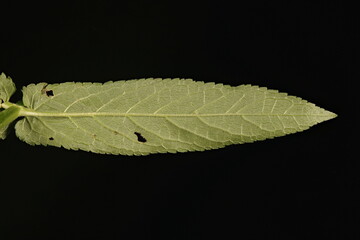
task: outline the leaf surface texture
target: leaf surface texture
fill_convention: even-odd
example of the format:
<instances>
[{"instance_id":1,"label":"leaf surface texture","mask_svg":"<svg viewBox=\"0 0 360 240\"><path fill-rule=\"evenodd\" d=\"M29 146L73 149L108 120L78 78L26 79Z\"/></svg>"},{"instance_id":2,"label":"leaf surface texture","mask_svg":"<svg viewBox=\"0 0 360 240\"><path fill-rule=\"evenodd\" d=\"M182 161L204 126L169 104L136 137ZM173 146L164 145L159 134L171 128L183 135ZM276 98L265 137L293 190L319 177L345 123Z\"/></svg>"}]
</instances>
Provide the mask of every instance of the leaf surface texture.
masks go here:
<instances>
[{"instance_id":1,"label":"leaf surface texture","mask_svg":"<svg viewBox=\"0 0 360 240\"><path fill-rule=\"evenodd\" d=\"M23 140L31 144L51 145L71 149L78 149L100 153L134 155L146 155L152 153L177 152L194 151L219 148L231 144L251 142L284 135L304 130L318 123L332 118L336 115L302 99L272 90L255 86L243 85L235 87L219 84L199 82L188 79L146 79L100 83L91 83L31 84L23 89L23 104L29 111L24 113L24 118L16 123L16 134Z\"/></svg>"},{"instance_id":2,"label":"leaf surface texture","mask_svg":"<svg viewBox=\"0 0 360 240\"><path fill-rule=\"evenodd\" d=\"M7 77L4 73L0 73L0 104L9 101L10 97L13 95L16 90L16 89L15 85L10 77ZM7 135L7 130L10 122L6 121L9 120L4 116L8 114L6 114L2 111L0 106L0 140L5 139ZM4 123L6 122L7 124Z\"/></svg>"}]
</instances>

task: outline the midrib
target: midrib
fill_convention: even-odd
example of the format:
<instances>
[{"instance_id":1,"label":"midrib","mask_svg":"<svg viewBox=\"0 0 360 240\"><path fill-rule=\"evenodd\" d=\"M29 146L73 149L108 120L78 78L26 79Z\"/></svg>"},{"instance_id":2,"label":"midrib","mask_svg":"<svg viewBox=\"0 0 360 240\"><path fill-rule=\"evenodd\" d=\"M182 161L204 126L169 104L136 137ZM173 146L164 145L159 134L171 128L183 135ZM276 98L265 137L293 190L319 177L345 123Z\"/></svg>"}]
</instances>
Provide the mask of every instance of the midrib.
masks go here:
<instances>
[{"instance_id":1,"label":"midrib","mask_svg":"<svg viewBox=\"0 0 360 240\"><path fill-rule=\"evenodd\" d=\"M7 102L2 104L5 109L11 106L16 106L20 108L20 116L27 117L27 116L38 117L87 117L102 116L107 117L105 116L112 117L208 117L231 116L313 116L331 118L336 117L336 114L327 111L321 114L273 114L261 113L257 114L247 113L187 113L185 114L181 113L177 114L177 113L172 114L150 113L131 113L109 112L86 112L82 113L78 112L39 112L19 105Z\"/></svg>"},{"instance_id":2,"label":"midrib","mask_svg":"<svg viewBox=\"0 0 360 240\"><path fill-rule=\"evenodd\" d=\"M212 113L208 114L204 113L198 114L200 113L178 114L162 114L158 113L154 114L150 113L123 113L101 112L86 112L82 113L72 112L47 112L25 111L21 111L21 116L47 117L92 117L96 116L121 117L208 117L231 116L312 116L331 117L334 115L330 114L268 114L264 113L264 114L228 113Z\"/></svg>"}]
</instances>

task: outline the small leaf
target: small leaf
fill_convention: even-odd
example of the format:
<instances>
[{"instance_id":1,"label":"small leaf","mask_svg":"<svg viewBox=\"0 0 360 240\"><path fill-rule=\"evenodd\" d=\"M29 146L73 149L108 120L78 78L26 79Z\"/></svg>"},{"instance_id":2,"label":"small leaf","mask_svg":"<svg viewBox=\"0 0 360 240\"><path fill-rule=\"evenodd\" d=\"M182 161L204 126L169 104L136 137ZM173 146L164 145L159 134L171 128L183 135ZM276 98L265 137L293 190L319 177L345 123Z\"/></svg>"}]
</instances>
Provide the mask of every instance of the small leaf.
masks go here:
<instances>
[{"instance_id":1,"label":"small leaf","mask_svg":"<svg viewBox=\"0 0 360 240\"><path fill-rule=\"evenodd\" d=\"M8 126L2 126L4 127L0 127L0 139L2 140L6 138L7 134L7 132Z\"/></svg>"},{"instance_id":2,"label":"small leaf","mask_svg":"<svg viewBox=\"0 0 360 240\"><path fill-rule=\"evenodd\" d=\"M197 82L187 79L150 79L110 82L104 84L94 83L31 84L23 89L23 105L21 115L25 117L16 123L16 133L19 138L32 145L39 144L110 154L143 155L153 153L199 151L219 148L231 144L251 142L284 135L307 129L311 126L335 117L336 115L302 99L272 90L255 86L243 85L236 87L232 87L220 84Z\"/></svg>"},{"instance_id":3,"label":"small leaf","mask_svg":"<svg viewBox=\"0 0 360 240\"><path fill-rule=\"evenodd\" d=\"M0 108L1 110L3 104L9 101L10 98L16 90L16 89L15 85L10 77L7 77L4 73L0 73ZM14 109L13 109L9 111L1 111L0 109L0 139L5 139L7 135L8 124L10 124L6 122L10 119L8 117L10 112L13 112ZM15 120L14 118L12 121ZM4 120L7 119L6 121Z\"/></svg>"},{"instance_id":4,"label":"small leaf","mask_svg":"<svg viewBox=\"0 0 360 240\"><path fill-rule=\"evenodd\" d=\"M7 76L3 73L1 73L0 76L0 103L8 102L10 98L16 90L16 89L15 85L10 77L5 77Z\"/></svg>"}]
</instances>

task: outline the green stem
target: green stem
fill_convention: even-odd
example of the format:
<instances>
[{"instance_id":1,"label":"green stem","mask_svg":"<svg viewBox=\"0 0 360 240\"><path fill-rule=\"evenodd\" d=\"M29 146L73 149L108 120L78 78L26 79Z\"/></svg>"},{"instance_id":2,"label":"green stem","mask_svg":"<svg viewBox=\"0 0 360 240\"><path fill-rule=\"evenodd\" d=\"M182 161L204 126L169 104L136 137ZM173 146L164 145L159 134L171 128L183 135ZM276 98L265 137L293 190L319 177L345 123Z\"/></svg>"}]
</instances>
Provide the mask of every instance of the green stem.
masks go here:
<instances>
[{"instance_id":1,"label":"green stem","mask_svg":"<svg viewBox=\"0 0 360 240\"><path fill-rule=\"evenodd\" d=\"M11 107L12 106L19 106L10 102L2 102L4 103L0 103L0 109L3 108L3 109L7 109Z\"/></svg>"},{"instance_id":2,"label":"green stem","mask_svg":"<svg viewBox=\"0 0 360 240\"><path fill-rule=\"evenodd\" d=\"M5 127L15 120L20 116L21 107L20 107L15 104L14 104L10 106L2 104L1 107L5 108L5 110L1 111L0 114L0 128Z\"/></svg>"}]
</instances>

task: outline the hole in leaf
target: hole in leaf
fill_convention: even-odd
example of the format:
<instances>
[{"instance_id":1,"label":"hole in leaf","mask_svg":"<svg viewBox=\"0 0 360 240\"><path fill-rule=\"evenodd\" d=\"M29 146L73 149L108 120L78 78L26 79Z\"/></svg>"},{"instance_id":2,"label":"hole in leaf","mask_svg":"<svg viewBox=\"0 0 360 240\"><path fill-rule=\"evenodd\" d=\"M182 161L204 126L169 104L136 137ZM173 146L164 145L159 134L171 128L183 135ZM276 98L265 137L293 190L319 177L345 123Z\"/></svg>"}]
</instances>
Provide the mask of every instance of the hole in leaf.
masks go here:
<instances>
[{"instance_id":1,"label":"hole in leaf","mask_svg":"<svg viewBox=\"0 0 360 240\"><path fill-rule=\"evenodd\" d=\"M54 140L54 138L52 137L50 137L49 140Z\"/></svg>"},{"instance_id":2,"label":"hole in leaf","mask_svg":"<svg viewBox=\"0 0 360 240\"><path fill-rule=\"evenodd\" d=\"M41 90L41 94L46 94L48 97L53 96L54 96L53 90L48 90L47 88L48 84L46 84L46 86L45 84Z\"/></svg>"},{"instance_id":3,"label":"hole in leaf","mask_svg":"<svg viewBox=\"0 0 360 240\"><path fill-rule=\"evenodd\" d=\"M53 90L49 90L45 88L50 84L46 84L41 90L41 94L46 94L46 96L50 97L54 96L54 94Z\"/></svg>"},{"instance_id":4,"label":"hole in leaf","mask_svg":"<svg viewBox=\"0 0 360 240\"><path fill-rule=\"evenodd\" d=\"M136 132L133 133L137 136L137 140L140 142L144 142L143 143L147 141L140 133Z\"/></svg>"},{"instance_id":5,"label":"hole in leaf","mask_svg":"<svg viewBox=\"0 0 360 240\"><path fill-rule=\"evenodd\" d=\"M53 90L48 90L47 89L46 94L48 97L53 96L54 96Z\"/></svg>"}]
</instances>

